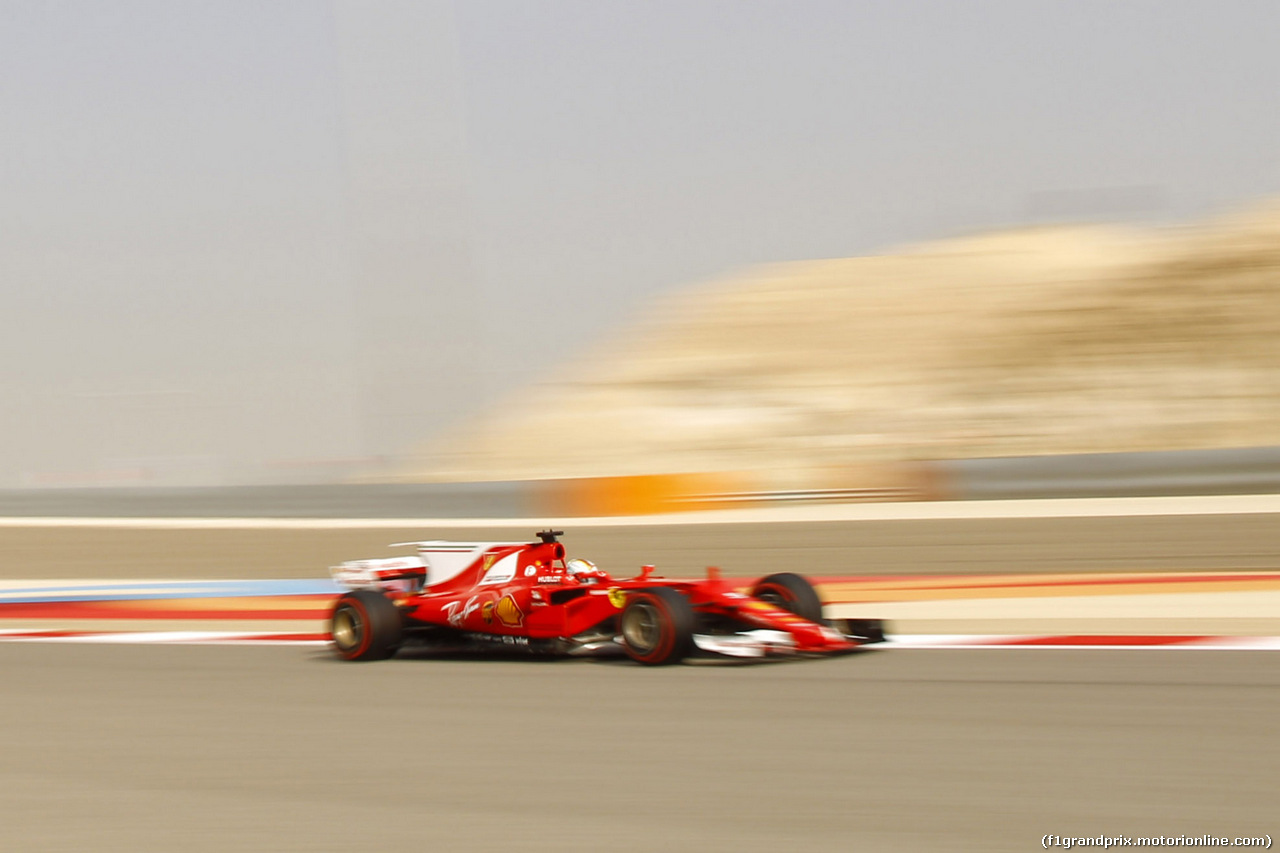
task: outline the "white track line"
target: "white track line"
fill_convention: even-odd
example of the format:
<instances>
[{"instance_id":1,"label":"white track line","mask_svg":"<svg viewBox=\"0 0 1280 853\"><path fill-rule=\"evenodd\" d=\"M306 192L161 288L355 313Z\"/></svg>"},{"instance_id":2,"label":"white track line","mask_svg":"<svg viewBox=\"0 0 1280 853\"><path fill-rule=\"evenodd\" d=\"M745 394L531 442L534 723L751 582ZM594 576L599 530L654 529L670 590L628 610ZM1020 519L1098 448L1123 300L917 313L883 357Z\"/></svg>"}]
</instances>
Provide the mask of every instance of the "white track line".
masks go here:
<instances>
[{"instance_id":1,"label":"white track line","mask_svg":"<svg viewBox=\"0 0 1280 853\"><path fill-rule=\"evenodd\" d=\"M912 502L767 507L644 516L564 518L545 517L521 518L344 518L108 518L12 517L0 518L0 528L236 529L293 530L343 529L466 528L516 528L534 530L548 526L572 528L676 525L787 523L823 521L923 520L1225 515L1250 514L1280 514L1280 495L1227 495L1219 496L1195 496Z\"/></svg>"},{"instance_id":2,"label":"white track line","mask_svg":"<svg viewBox=\"0 0 1280 853\"><path fill-rule=\"evenodd\" d=\"M169 644L192 645L222 645L233 644L327 646L327 640L304 640L292 639L298 632L161 631L145 632L69 632L65 635L41 636L43 632L26 629L0 629L0 642L44 642L110 644Z\"/></svg>"},{"instance_id":3,"label":"white track line","mask_svg":"<svg viewBox=\"0 0 1280 853\"><path fill-rule=\"evenodd\" d=\"M907 649L1020 649L1101 650L1280 650L1280 636L1240 637L1230 636L1189 638L1181 642L1165 643L1144 643L1145 635L1133 635L1134 643L1126 644L1122 635L1114 638L1120 642L1106 644L1052 643L1053 635L889 635L884 648Z\"/></svg>"}]
</instances>

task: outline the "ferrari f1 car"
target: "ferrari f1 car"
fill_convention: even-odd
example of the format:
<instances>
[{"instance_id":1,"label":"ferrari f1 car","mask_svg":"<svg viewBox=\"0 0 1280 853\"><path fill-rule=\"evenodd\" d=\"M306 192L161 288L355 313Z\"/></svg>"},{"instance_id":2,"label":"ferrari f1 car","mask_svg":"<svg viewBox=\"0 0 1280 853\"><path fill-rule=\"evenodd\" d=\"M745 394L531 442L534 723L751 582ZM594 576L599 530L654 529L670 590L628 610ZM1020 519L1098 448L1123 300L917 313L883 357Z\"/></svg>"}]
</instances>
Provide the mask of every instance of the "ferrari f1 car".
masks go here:
<instances>
[{"instance_id":1,"label":"ferrari f1 car","mask_svg":"<svg viewBox=\"0 0 1280 853\"><path fill-rule=\"evenodd\" d=\"M417 556L346 562L330 570L336 582L347 589L334 604L330 625L333 647L341 658L357 661L391 658L407 640L447 647L467 646L520 647L553 654L588 655L621 651L643 665L674 664L697 652L742 657L762 657L775 654L842 653L884 638L879 620L823 621L821 601L810 583L794 573L769 574L746 590L721 578L713 568L705 579L679 580L655 576L653 566L645 566L635 578L614 578L585 559L567 559L560 531L546 530L535 543L484 543L431 541L398 544L417 548Z\"/></svg>"}]
</instances>

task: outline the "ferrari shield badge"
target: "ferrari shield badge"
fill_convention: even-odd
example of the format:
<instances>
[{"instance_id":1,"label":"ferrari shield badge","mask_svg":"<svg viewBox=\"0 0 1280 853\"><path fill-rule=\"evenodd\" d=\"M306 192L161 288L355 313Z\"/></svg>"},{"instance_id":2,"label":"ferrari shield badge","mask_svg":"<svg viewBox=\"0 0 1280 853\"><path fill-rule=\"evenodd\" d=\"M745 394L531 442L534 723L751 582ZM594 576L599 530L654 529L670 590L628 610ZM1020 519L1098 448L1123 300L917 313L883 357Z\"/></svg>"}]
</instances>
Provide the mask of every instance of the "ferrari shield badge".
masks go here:
<instances>
[{"instance_id":1,"label":"ferrari shield badge","mask_svg":"<svg viewBox=\"0 0 1280 853\"><path fill-rule=\"evenodd\" d=\"M610 588L607 593L608 599L613 606L617 609L622 609L625 603L626 597L626 592L618 588Z\"/></svg>"}]
</instances>

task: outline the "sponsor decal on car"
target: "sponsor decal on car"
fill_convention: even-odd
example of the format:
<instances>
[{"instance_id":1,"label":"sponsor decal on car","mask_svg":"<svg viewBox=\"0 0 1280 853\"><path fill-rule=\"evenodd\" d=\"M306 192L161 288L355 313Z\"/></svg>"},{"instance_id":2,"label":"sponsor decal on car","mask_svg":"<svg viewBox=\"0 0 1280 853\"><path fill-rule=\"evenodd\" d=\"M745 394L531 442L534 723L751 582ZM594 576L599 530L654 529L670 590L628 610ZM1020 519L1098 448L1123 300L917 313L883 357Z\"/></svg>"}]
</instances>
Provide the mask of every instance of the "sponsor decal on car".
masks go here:
<instances>
[{"instance_id":1,"label":"sponsor decal on car","mask_svg":"<svg viewBox=\"0 0 1280 853\"><path fill-rule=\"evenodd\" d=\"M509 582L514 579L516 573L518 554L512 553L493 563L488 569L477 585L490 585Z\"/></svg>"},{"instance_id":2,"label":"sponsor decal on car","mask_svg":"<svg viewBox=\"0 0 1280 853\"><path fill-rule=\"evenodd\" d=\"M479 597L473 595L466 601L465 605L458 601L451 602L443 608L447 615L447 620L449 624L455 627L461 626L468 617L480 608Z\"/></svg>"},{"instance_id":3,"label":"sponsor decal on car","mask_svg":"<svg viewBox=\"0 0 1280 853\"><path fill-rule=\"evenodd\" d=\"M478 641L511 646L530 646L530 638L517 636L498 634L476 633L466 635L471 639Z\"/></svg>"},{"instance_id":4,"label":"sponsor decal on car","mask_svg":"<svg viewBox=\"0 0 1280 853\"><path fill-rule=\"evenodd\" d=\"M506 595L495 605L493 613L501 624L508 627L520 627L523 622L523 613L511 595Z\"/></svg>"},{"instance_id":5,"label":"sponsor decal on car","mask_svg":"<svg viewBox=\"0 0 1280 853\"><path fill-rule=\"evenodd\" d=\"M537 565L528 565L524 570L524 577L531 577L537 574Z\"/></svg>"}]
</instances>

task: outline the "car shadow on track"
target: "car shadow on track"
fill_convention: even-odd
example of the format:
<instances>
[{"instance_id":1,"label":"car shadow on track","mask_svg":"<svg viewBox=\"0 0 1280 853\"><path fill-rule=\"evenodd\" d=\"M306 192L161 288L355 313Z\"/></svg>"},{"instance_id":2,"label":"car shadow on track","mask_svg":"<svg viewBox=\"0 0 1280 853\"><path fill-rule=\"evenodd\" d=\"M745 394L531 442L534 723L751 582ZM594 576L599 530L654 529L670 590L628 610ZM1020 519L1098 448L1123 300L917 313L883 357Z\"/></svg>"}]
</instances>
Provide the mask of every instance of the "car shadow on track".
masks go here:
<instances>
[{"instance_id":1,"label":"car shadow on track","mask_svg":"<svg viewBox=\"0 0 1280 853\"><path fill-rule=\"evenodd\" d=\"M624 651L578 656L526 649L518 647L476 648L453 646L415 645L403 646L389 661L427 663L434 662L503 663L519 662L534 665L592 665L637 668L644 666L629 658ZM682 661L680 666L743 667L756 667L821 659L819 658L779 656L756 658L731 657L711 654L694 654ZM329 649L313 651L308 657L314 661L349 665Z\"/></svg>"}]
</instances>

